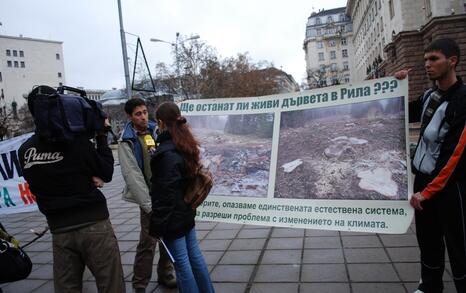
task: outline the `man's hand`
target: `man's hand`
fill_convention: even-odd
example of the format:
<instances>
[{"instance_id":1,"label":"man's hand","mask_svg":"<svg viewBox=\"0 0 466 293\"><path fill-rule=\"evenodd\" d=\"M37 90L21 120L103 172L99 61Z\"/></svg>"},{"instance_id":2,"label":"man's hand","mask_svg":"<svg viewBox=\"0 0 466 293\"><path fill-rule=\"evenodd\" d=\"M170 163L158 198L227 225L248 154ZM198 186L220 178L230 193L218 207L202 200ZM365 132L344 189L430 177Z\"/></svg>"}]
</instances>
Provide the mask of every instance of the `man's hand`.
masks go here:
<instances>
[{"instance_id":1,"label":"man's hand","mask_svg":"<svg viewBox=\"0 0 466 293\"><path fill-rule=\"evenodd\" d=\"M94 176L92 178L93 184L94 182L95 187L100 188L102 188L104 185L104 183L102 179L98 177Z\"/></svg>"},{"instance_id":2,"label":"man's hand","mask_svg":"<svg viewBox=\"0 0 466 293\"><path fill-rule=\"evenodd\" d=\"M414 194L413 194L410 200L410 205L417 210L420 211L423 209L420 203L426 199L420 194L422 193L418 192Z\"/></svg>"},{"instance_id":3,"label":"man's hand","mask_svg":"<svg viewBox=\"0 0 466 293\"><path fill-rule=\"evenodd\" d=\"M410 68L408 69L406 69L398 71L394 74L394 77L399 80L405 79L408 75L410 71L411 72L412 69Z\"/></svg>"}]
</instances>

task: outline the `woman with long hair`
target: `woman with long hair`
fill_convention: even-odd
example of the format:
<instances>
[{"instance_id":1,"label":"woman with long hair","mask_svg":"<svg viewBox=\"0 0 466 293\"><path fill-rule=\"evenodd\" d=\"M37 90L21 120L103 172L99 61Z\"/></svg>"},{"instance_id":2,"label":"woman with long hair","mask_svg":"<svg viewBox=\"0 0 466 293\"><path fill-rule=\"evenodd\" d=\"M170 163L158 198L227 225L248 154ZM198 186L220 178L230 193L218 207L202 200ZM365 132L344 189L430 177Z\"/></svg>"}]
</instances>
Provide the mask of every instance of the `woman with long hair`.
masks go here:
<instances>
[{"instance_id":1,"label":"woman with long hair","mask_svg":"<svg viewBox=\"0 0 466 293\"><path fill-rule=\"evenodd\" d=\"M184 202L184 194L188 185L200 166L200 157L199 144L192 134L185 117L181 116L178 106L171 102L164 102L156 109L156 116L159 132L157 139L159 144L151 160L152 184L151 196L152 200L152 211L150 229L150 235L156 238L162 238L169 251L173 256L178 288L181 293L212 293L214 290L207 267L197 242L194 221L196 211Z\"/></svg>"}]
</instances>

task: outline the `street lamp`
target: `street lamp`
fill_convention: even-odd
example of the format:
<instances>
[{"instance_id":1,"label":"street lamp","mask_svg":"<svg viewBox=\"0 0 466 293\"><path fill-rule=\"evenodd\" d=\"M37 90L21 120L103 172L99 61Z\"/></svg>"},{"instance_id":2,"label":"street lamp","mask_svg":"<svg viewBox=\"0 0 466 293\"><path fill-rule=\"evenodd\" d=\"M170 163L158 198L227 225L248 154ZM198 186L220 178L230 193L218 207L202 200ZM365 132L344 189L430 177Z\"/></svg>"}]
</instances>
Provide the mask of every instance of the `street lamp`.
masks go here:
<instances>
[{"instance_id":1,"label":"street lamp","mask_svg":"<svg viewBox=\"0 0 466 293\"><path fill-rule=\"evenodd\" d=\"M174 43L159 39L155 38L151 38L150 41L155 42L160 42L170 44L170 45L175 47L175 63L176 67L177 83L178 89L181 88L180 69L179 63L178 48L178 44L181 43L192 40L198 39L201 37L197 34L187 38L180 41L179 40L180 33L178 31L176 34L176 38Z\"/></svg>"}]
</instances>

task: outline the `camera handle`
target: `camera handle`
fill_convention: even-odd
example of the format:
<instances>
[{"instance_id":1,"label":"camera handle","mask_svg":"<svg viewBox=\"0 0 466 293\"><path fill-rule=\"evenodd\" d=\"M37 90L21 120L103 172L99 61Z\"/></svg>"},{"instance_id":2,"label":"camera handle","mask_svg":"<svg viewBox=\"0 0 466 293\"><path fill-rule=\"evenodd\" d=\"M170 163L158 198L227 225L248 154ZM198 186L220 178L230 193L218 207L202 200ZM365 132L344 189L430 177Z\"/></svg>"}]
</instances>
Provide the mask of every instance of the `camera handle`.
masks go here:
<instances>
[{"instance_id":1,"label":"camera handle","mask_svg":"<svg viewBox=\"0 0 466 293\"><path fill-rule=\"evenodd\" d=\"M79 94L81 97L86 98L87 96L86 92L83 90L77 88L66 86L60 86L57 88L57 92L63 95L65 90L74 92Z\"/></svg>"}]
</instances>

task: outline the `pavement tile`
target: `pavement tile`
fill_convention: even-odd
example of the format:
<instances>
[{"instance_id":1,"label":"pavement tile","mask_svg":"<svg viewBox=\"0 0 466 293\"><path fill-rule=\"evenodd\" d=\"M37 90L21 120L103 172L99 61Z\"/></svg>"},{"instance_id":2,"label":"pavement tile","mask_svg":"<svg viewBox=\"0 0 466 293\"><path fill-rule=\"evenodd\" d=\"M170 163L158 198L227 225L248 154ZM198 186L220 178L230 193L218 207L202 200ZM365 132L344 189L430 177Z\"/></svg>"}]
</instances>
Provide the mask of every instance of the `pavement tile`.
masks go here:
<instances>
[{"instance_id":1,"label":"pavement tile","mask_svg":"<svg viewBox=\"0 0 466 293\"><path fill-rule=\"evenodd\" d=\"M303 238L271 238L268 243L267 248L268 249L302 249L303 245Z\"/></svg>"},{"instance_id":2,"label":"pavement tile","mask_svg":"<svg viewBox=\"0 0 466 293\"><path fill-rule=\"evenodd\" d=\"M48 281L41 286L31 292L35 293L49 293L54 292L54 284L53 280L49 280L51 281Z\"/></svg>"},{"instance_id":3,"label":"pavement tile","mask_svg":"<svg viewBox=\"0 0 466 293\"><path fill-rule=\"evenodd\" d=\"M261 250L264 246L266 239L234 239L229 249L232 250Z\"/></svg>"},{"instance_id":4,"label":"pavement tile","mask_svg":"<svg viewBox=\"0 0 466 293\"><path fill-rule=\"evenodd\" d=\"M308 237L310 238L305 238L305 242L304 247L305 249L312 248L341 248L341 246L340 237Z\"/></svg>"},{"instance_id":5,"label":"pavement tile","mask_svg":"<svg viewBox=\"0 0 466 293\"><path fill-rule=\"evenodd\" d=\"M33 269L33 270L29 276L28 278L30 279L34 279L47 280L53 279L53 265L49 264L45 264L34 268Z\"/></svg>"},{"instance_id":6,"label":"pavement tile","mask_svg":"<svg viewBox=\"0 0 466 293\"><path fill-rule=\"evenodd\" d=\"M370 235L368 236L341 236L344 248L363 247L382 247L382 244L376 235Z\"/></svg>"},{"instance_id":7,"label":"pavement tile","mask_svg":"<svg viewBox=\"0 0 466 293\"><path fill-rule=\"evenodd\" d=\"M211 273L211 278L213 282L248 282L252 273L254 269L254 265L217 265Z\"/></svg>"},{"instance_id":8,"label":"pavement tile","mask_svg":"<svg viewBox=\"0 0 466 293\"><path fill-rule=\"evenodd\" d=\"M306 237L315 236L339 236L339 232L338 231L322 230L306 229L305 231L305 235Z\"/></svg>"},{"instance_id":9,"label":"pavement tile","mask_svg":"<svg viewBox=\"0 0 466 293\"><path fill-rule=\"evenodd\" d=\"M120 252L122 253L130 251L135 251L138 243L138 241L125 241L119 240L118 243Z\"/></svg>"},{"instance_id":10,"label":"pavement tile","mask_svg":"<svg viewBox=\"0 0 466 293\"><path fill-rule=\"evenodd\" d=\"M346 259L348 263L381 263L390 262L390 261L384 249L382 248L345 248L344 251Z\"/></svg>"},{"instance_id":11,"label":"pavement tile","mask_svg":"<svg viewBox=\"0 0 466 293\"><path fill-rule=\"evenodd\" d=\"M306 264L302 266L301 279L302 282L347 282L348 278L344 264Z\"/></svg>"},{"instance_id":12,"label":"pavement tile","mask_svg":"<svg viewBox=\"0 0 466 293\"><path fill-rule=\"evenodd\" d=\"M398 283L355 283L352 285L353 291L355 293L375 293L373 292L382 293L404 293L406 292L402 284Z\"/></svg>"},{"instance_id":13,"label":"pavement tile","mask_svg":"<svg viewBox=\"0 0 466 293\"><path fill-rule=\"evenodd\" d=\"M225 223L219 222L215 227L215 229L234 229L239 230L244 225L242 224L229 223Z\"/></svg>"},{"instance_id":14,"label":"pavement tile","mask_svg":"<svg viewBox=\"0 0 466 293\"><path fill-rule=\"evenodd\" d=\"M2 284L1 290L2 288L3 292L4 293L14 293L27 292L31 292L36 289L37 289L47 282L46 280L37 280L25 279L27 280L23 280L7 284Z\"/></svg>"},{"instance_id":15,"label":"pavement tile","mask_svg":"<svg viewBox=\"0 0 466 293\"><path fill-rule=\"evenodd\" d=\"M247 285L247 283L215 283L214 281L213 285L216 292L221 293L234 293L245 292Z\"/></svg>"},{"instance_id":16,"label":"pavement tile","mask_svg":"<svg viewBox=\"0 0 466 293\"><path fill-rule=\"evenodd\" d=\"M200 247L203 251L216 250L226 250L232 241L233 240L202 240L200 243Z\"/></svg>"},{"instance_id":17,"label":"pavement tile","mask_svg":"<svg viewBox=\"0 0 466 293\"><path fill-rule=\"evenodd\" d=\"M419 281L420 277L420 264L418 263L395 263L394 265L399 274L400 278L403 282L414 282Z\"/></svg>"},{"instance_id":18,"label":"pavement tile","mask_svg":"<svg viewBox=\"0 0 466 293\"><path fill-rule=\"evenodd\" d=\"M303 255L303 263L344 263L343 253L342 249L305 249Z\"/></svg>"},{"instance_id":19,"label":"pavement tile","mask_svg":"<svg viewBox=\"0 0 466 293\"><path fill-rule=\"evenodd\" d=\"M238 234L239 230L234 229L228 230L217 230L215 229L206 235L205 239L233 239Z\"/></svg>"},{"instance_id":20,"label":"pavement tile","mask_svg":"<svg viewBox=\"0 0 466 293\"><path fill-rule=\"evenodd\" d=\"M347 266L349 271L350 281L357 282L398 282L400 281L396 273L391 264L348 264Z\"/></svg>"},{"instance_id":21,"label":"pavement tile","mask_svg":"<svg viewBox=\"0 0 466 293\"><path fill-rule=\"evenodd\" d=\"M97 288L95 281L86 281L84 282L83 283L82 292L91 293L98 293Z\"/></svg>"},{"instance_id":22,"label":"pavement tile","mask_svg":"<svg viewBox=\"0 0 466 293\"><path fill-rule=\"evenodd\" d=\"M400 235L380 235L380 237L384 245L388 247L402 247L409 246L418 247L416 236L413 234L404 234Z\"/></svg>"},{"instance_id":23,"label":"pavement tile","mask_svg":"<svg viewBox=\"0 0 466 293\"><path fill-rule=\"evenodd\" d=\"M134 232L129 232L122 236L118 238L119 241L123 241L127 240L132 241L139 241L140 237L140 232L138 231L132 231ZM126 232L121 232L124 233Z\"/></svg>"},{"instance_id":24,"label":"pavement tile","mask_svg":"<svg viewBox=\"0 0 466 293\"><path fill-rule=\"evenodd\" d=\"M210 265L214 265L218 263L221 257L223 256L224 252L225 251L202 251L203 256L205 260L206 264Z\"/></svg>"},{"instance_id":25,"label":"pavement tile","mask_svg":"<svg viewBox=\"0 0 466 293\"><path fill-rule=\"evenodd\" d=\"M220 264L256 264L262 251L258 250L251 250L249 251L227 251L219 263Z\"/></svg>"},{"instance_id":26,"label":"pavement tile","mask_svg":"<svg viewBox=\"0 0 466 293\"><path fill-rule=\"evenodd\" d=\"M272 238L291 237L304 237L304 233L305 231L304 229L288 228L274 228L271 236Z\"/></svg>"},{"instance_id":27,"label":"pavement tile","mask_svg":"<svg viewBox=\"0 0 466 293\"><path fill-rule=\"evenodd\" d=\"M45 252L29 253L30 252L27 253L33 264L42 264L53 263L53 253L51 252Z\"/></svg>"},{"instance_id":28,"label":"pavement tile","mask_svg":"<svg viewBox=\"0 0 466 293\"><path fill-rule=\"evenodd\" d=\"M270 230L271 229L244 229L239 232L236 237L239 238L264 238L268 237Z\"/></svg>"},{"instance_id":29,"label":"pavement tile","mask_svg":"<svg viewBox=\"0 0 466 293\"><path fill-rule=\"evenodd\" d=\"M261 264L299 264L301 263L301 259L302 251L300 250L266 250L264 254L262 259Z\"/></svg>"},{"instance_id":30,"label":"pavement tile","mask_svg":"<svg viewBox=\"0 0 466 293\"><path fill-rule=\"evenodd\" d=\"M254 282L299 282L299 277L300 265L259 265L258 270L255 276Z\"/></svg>"},{"instance_id":31,"label":"pavement tile","mask_svg":"<svg viewBox=\"0 0 466 293\"><path fill-rule=\"evenodd\" d=\"M300 289L300 293L333 293L350 293L350 289L348 284L342 283L301 283Z\"/></svg>"},{"instance_id":32,"label":"pavement tile","mask_svg":"<svg viewBox=\"0 0 466 293\"><path fill-rule=\"evenodd\" d=\"M121 263L124 265L130 265L134 264L134 260L135 258L136 252L126 252L121 255Z\"/></svg>"},{"instance_id":33,"label":"pavement tile","mask_svg":"<svg viewBox=\"0 0 466 293\"><path fill-rule=\"evenodd\" d=\"M420 252L418 247L389 247L388 246L387 251L390 257L393 262L419 262L420 260Z\"/></svg>"},{"instance_id":34,"label":"pavement tile","mask_svg":"<svg viewBox=\"0 0 466 293\"><path fill-rule=\"evenodd\" d=\"M274 284L266 283L254 283L251 288L250 293L284 293L282 292L291 293L298 293L298 283L284 283L280 284L272 283Z\"/></svg>"},{"instance_id":35,"label":"pavement tile","mask_svg":"<svg viewBox=\"0 0 466 293\"><path fill-rule=\"evenodd\" d=\"M217 222L211 222L203 221L201 222L196 222L196 231L205 230L210 230L214 228L217 224Z\"/></svg>"}]
</instances>

